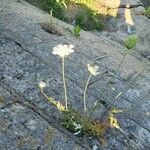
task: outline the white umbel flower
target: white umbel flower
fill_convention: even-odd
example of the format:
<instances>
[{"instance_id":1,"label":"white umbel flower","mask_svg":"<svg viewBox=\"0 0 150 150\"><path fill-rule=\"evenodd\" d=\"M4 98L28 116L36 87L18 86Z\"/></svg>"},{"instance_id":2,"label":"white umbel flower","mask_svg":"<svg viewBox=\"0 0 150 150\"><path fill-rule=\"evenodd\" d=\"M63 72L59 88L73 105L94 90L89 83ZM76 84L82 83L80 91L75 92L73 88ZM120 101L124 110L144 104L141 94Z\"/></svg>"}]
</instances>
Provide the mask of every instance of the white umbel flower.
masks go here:
<instances>
[{"instance_id":1,"label":"white umbel flower","mask_svg":"<svg viewBox=\"0 0 150 150\"><path fill-rule=\"evenodd\" d=\"M53 48L53 50L52 54L57 55L61 56L59 57L64 57L69 55L70 54L74 52L74 48L73 50L74 46L75 45L69 44L71 45L66 45L60 44L56 46Z\"/></svg>"},{"instance_id":2,"label":"white umbel flower","mask_svg":"<svg viewBox=\"0 0 150 150\"><path fill-rule=\"evenodd\" d=\"M46 83L42 81L39 83L39 87L42 88L44 88L46 85Z\"/></svg>"},{"instance_id":3,"label":"white umbel flower","mask_svg":"<svg viewBox=\"0 0 150 150\"><path fill-rule=\"evenodd\" d=\"M88 70L91 74L95 76L99 74L101 72L98 72L99 67L95 65L95 66L90 65L92 64L87 64Z\"/></svg>"}]
</instances>

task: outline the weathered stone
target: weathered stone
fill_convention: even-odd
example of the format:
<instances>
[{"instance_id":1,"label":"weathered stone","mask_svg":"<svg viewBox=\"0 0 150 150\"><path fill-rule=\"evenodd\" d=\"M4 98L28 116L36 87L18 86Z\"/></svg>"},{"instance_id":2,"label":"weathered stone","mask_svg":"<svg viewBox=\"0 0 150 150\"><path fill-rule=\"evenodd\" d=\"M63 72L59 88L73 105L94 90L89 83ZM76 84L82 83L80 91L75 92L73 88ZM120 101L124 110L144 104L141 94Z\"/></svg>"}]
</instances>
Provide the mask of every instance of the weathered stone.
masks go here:
<instances>
[{"instance_id":1,"label":"weathered stone","mask_svg":"<svg viewBox=\"0 0 150 150\"><path fill-rule=\"evenodd\" d=\"M122 130L113 129L106 133L105 139L108 144L106 149L147 149L149 145L149 110L150 106L149 99L150 94L149 91L149 72L148 65L145 69L134 82L130 82L133 74L140 73L146 64L140 61L133 56L128 55L124 61L121 67L116 74L114 79L110 84L109 82L117 68L118 65L123 57L125 46L120 44L122 41L127 35L125 30L121 39L116 37L122 34L113 36L109 33L100 35L100 37L87 32L82 31L80 39L76 39L66 32L64 32L64 36L59 36L54 34L50 34L42 29L39 22L49 22L49 16L40 10L24 2L18 3L12 0L1 0L0 6L3 10L0 14L0 78L2 86L6 88L0 90L2 92L1 109L2 120L0 124L2 126L0 135L2 140L0 140L2 149L78 149L93 149L84 137L79 138L81 144L86 143L87 147L80 147L75 141L73 136L68 137L69 132L66 136L61 128L59 120L63 115L57 109L46 100L39 90L38 85L41 80L47 83L44 91L47 95L52 96L55 100L59 100L64 104L64 97L61 73L61 59L56 56L52 55L53 47L61 43L69 44L71 43L75 45L75 52L65 59L65 71L69 101L69 105L79 112L83 114L83 93L86 81L89 75L87 68L87 63L99 65L100 75L91 78L86 95L88 104L88 110L94 106L95 102L100 101L101 104L95 112L93 117L101 121L101 115L106 112L109 105L112 108L124 109L123 113L119 114L118 121L121 124ZM12 93L7 92L7 88L10 89L19 95L20 99L16 104L17 98L13 97L11 100ZM108 82L108 88L101 102L101 95ZM72 28L71 26L59 21L63 28ZM123 94L120 99L113 100L121 91ZM136 31L139 33L143 31L138 25ZM144 27L147 27L149 21L145 19ZM50 125L54 125L53 120L56 119L55 129ZM27 103L33 107L28 107L23 103ZM132 141L128 141L130 137L135 139ZM53 18L55 24L58 20ZM107 38L109 34L113 37ZM47 117L41 115L43 112ZM122 27L122 23L120 23L119 27ZM117 38L121 42L116 42ZM7 99L6 103L3 101ZM13 105L11 102L13 98ZM130 135L127 134L129 130Z\"/></svg>"},{"instance_id":2,"label":"weathered stone","mask_svg":"<svg viewBox=\"0 0 150 150\"><path fill-rule=\"evenodd\" d=\"M19 104L15 103L17 104L13 104L7 108L5 108L1 109L0 114L1 118L0 123L1 126L0 131L0 138L1 144L0 142L1 148L5 146L5 149L12 149L16 150L25 149L62 149L67 150L72 149L79 150L84 149L76 144L73 140L64 135L57 130L52 127L44 120L37 114L28 108L24 107Z\"/></svg>"}]
</instances>

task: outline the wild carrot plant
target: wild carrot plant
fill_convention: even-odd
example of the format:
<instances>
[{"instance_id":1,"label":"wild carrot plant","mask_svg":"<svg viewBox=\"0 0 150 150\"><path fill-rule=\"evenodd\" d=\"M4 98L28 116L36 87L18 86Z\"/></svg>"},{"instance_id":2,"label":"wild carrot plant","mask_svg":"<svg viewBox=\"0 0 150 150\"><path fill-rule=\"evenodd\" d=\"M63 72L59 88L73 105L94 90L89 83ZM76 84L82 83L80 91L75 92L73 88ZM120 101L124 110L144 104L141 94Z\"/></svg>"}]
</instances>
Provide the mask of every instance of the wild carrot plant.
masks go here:
<instances>
[{"instance_id":1,"label":"wild carrot plant","mask_svg":"<svg viewBox=\"0 0 150 150\"><path fill-rule=\"evenodd\" d=\"M46 95L43 90L46 86L46 83L42 81L39 83L40 90L41 92L48 101L55 106L61 111L65 111L65 107L58 101L55 101L53 98Z\"/></svg>"},{"instance_id":2,"label":"wild carrot plant","mask_svg":"<svg viewBox=\"0 0 150 150\"><path fill-rule=\"evenodd\" d=\"M84 104L84 111L88 110L87 109L86 98L86 93L89 82L92 75L95 76L99 74L98 70L98 66L93 66L89 64L87 64L88 70L90 73L85 86L83 98Z\"/></svg>"},{"instance_id":3,"label":"wild carrot plant","mask_svg":"<svg viewBox=\"0 0 150 150\"><path fill-rule=\"evenodd\" d=\"M63 86L64 90L65 102L65 107L67 111L68 109L68 104L67 91L66 87L65 74L65 68L64 70L65 64L64 66L65 57L66 57L70 54L74 52L73 48L75 47L71 44L69 45L65 45L61 44L56 46L53 48L53 50L52 54L57 55L62 59L62 72Z\"/></svg>"},{"instance_id":4,"label":"wild carrot plant","mask_svg":"<svg viewBox=\"0 0 150 150\"><path fill-rule=\"evenodd\" d=\"M139 40L137 36L136 35L132 35L130 36L126 39L124 43L126 43L123 45L125 45L127 49L123 55L123 56L114 73L113 74L112 78L110 80L104 89L102 93L101 98L102 98L108 88L110 82L111 83L114 79L115 77L122 65L127 55L134 49L137 44Z\"/></svg>"}]
</instances>

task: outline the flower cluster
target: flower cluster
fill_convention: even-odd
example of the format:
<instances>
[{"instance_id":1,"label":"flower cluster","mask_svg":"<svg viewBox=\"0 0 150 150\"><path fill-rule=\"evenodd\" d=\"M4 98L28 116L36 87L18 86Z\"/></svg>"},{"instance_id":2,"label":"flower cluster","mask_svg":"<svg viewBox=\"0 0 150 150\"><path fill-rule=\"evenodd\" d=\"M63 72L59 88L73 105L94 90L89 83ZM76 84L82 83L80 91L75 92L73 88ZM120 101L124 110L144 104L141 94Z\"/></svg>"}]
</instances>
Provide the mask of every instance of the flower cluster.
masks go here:
<instances>
[{"instance_id":1,"label":"flower cluster","mask_svg":"<svg viewBox=\"0 0 150 150\"><path fill-rule=\"evenodd\" d=\"M62 73L63 85L64 89L65 105L65 109L68 110L68 103L67 92L65 80L64 66L65 68L64 62L64 58L68 56L70 54L74 52L74 45L70 44L71 45L62 44L58 44L60 45L56 45L53 49L52 54L57 55L61 58L62 58ZM84 104L84 108L85 112L87 110L86 105L86 101L85 99L87 87L89 83L90 79L92 75L95 76L99 74L101 72L98 72L99 67L95 65L96 66L89 64L87 64L88 70L90 73L89 77L86 83L83 97ZM47 99L55 105L56 105L58 109L63 110L64 110L64 106L59 103L60 102L56 103L56 102L48 98L47 95L44 94L43 90L43 89L46 85L47 84L42 81L39 84L40 89L41 87L41 92L43 93Z\"/></svg>"},{"instance_id":2,"label":"flower cluster","mask_svg":"<svg viewBox=\"0 0 150 150\"><path fill-rule=\"evenodd\" d=\"M46 83L42 81L39 83L39 86L41 89L46 87Z\"/></svg>"},{"instance_id":3,"label":"flower cluster","mask_svg":"<svg viewBox=\"0 0 150 150\"><path fill-rule=\"evenodd\" d=\"M73 47L74 49L74 45L70 44L71 45L66 45L60 44L56 46L53 48L53 50L52 54L57 55L59 55L61 57L66 57L70 54L74 52L74 51Z\"/></svg>"},{"instance_id":4,"label":"flower cluster","mask_svg":"<svg viewBox=\"0 0 150 150\"><path fill-rule=\"evenodd\" d=\"M92 64L87 64L88 70L91 74L95 76L99 74L101 72L98 72L99 67L95 65L95 66L90 65Z\"/></svg>"}]
</instances>

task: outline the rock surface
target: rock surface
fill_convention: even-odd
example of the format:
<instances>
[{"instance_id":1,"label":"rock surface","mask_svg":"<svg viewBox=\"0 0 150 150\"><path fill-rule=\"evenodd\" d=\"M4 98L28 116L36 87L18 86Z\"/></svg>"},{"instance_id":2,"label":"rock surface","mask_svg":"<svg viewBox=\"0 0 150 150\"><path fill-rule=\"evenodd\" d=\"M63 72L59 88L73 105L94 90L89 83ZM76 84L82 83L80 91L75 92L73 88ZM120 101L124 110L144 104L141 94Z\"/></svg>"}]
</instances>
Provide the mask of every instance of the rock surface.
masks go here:
<instances>
[{"instance_id":1,"label":"rock surface","mask_svg":"<svg viewBox=\"0 0 150 150\"><path fill-rule=\"evenodd\" d=\"M120 125L121 129L110 129L106 134L104 138L106 143L104 147L98 145L100 149L110 150L115 149L119 150L122 149L149 150L150 140L150 67L147 61L142 61L136 58L137 55L128 55L124 61L122 66L118 72L113 83L109 83L109 87L105 93L103 93L104 88L112 76L123 56L123 52L126 48L116 40L113 40L104 34L97 36L91 33L82 31L80 39L77 39L68 32L68 28L72 29L73 27L54 18L53 23L61 27L64 32L62 36L48 33L41 27L40 23L52 21L49 15L35 7L23 1L20 3L14 0L0 0L0 83L1 87L0 90L1 94L0 99L0 148L8 150L15 149L43 149L47 150L55 149L59 150L80 149L92 149L93 141L89 141L85 138L78 138L61 127L59 120L63 115L43 97L38 87L39 81L44 80L46 83L45 93L64 103L63 98L63 88L61 74L61 60L56 56L52 55L53 47L60 43L75 44L75 52L65 60L65 72L67 79L67 85L69 101L69 105L72 106L82 114L83 104L82 100L84 85L88 77L87 63L95 64L99 66L100 75L92 78L89 85L87 95L88 108L90 109L96 101L100 101L101 105L95 113L93 118L100 119L102 114L107 113L109 107L123 110L123 112L115 115ZM142 33L145 35L150 31L137 28L136 32ZM145 18L144 26L147 27L150 21ZM122 91L122 96L118 99L115 97ZM137 47L141 50L141 46Z\"/></svg>"},{"instance_id":2,"label":"rock surface","mask_svg":"<svg viewBox=\"0 0 150 150\"><path fill-rule=\"evenodd\" d=\"M53 150L51 149L76 150L82 150L83 148L84 147L78 145L77 143L67 136L61 132L51 126L44 118L34 110L28 107L30 106L23 104L22 104L18 101L18 97L11 97L14 95L8 91L2 85L1 90L1 95L3 95L4 102L7 103L1 107L0 114L0 145L0 149L3 150L21 150L25 149L26 150L30 149L37 150L44 149L48 149ZM9 101L11 98L11 102Z\"/></svg>"}]
</instances>

